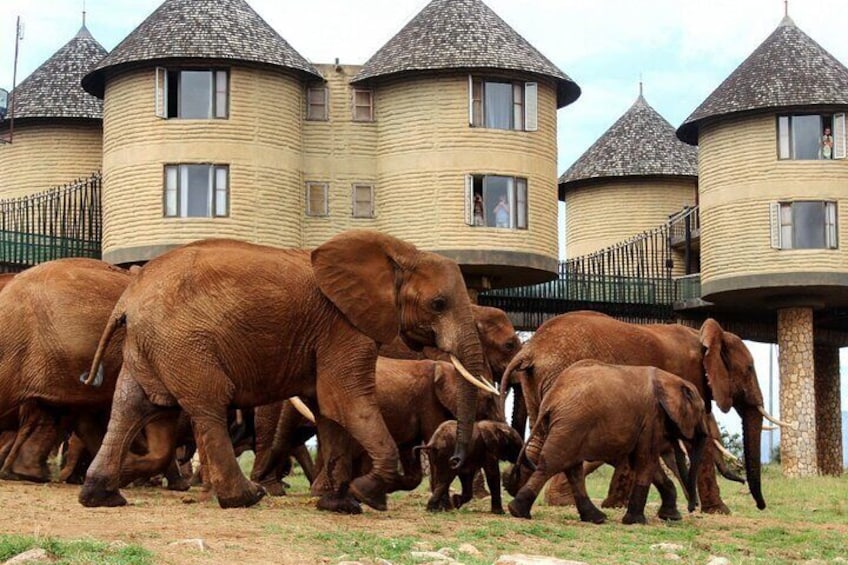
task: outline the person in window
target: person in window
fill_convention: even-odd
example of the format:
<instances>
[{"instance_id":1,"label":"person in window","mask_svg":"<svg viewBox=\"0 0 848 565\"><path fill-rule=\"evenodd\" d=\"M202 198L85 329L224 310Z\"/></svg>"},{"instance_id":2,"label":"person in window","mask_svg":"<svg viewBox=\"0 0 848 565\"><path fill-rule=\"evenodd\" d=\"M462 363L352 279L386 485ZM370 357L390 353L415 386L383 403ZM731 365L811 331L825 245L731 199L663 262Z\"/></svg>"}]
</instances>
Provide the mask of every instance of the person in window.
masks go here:
<instances>
[{"instance_id":1,"label":"person in window","mask_svg":"<svg viewBox=\"0 0 848 565\"><path fill-rule=\"evenodd\" d=\"M824 128L824 133L821 139L820 146L820 157L823 159L832 159L833 139L830 128Z\"/></svg>"},{"instance_id":2,"label":"person in window","mask_svg":"<svg viewBox=\"0 0 848 565\"><path fill-rule=\"evenodd\" d=\"M496 227L501 228L509 228L509 218L510 214L508 205L505 200L505 196L500 196L497 204L494 209Z\"/></svg>"},{"instance_id":3,"label":"person in window","mask_svg":"<svg viewBox=\"0 0 848 565\"><path fill-rule=\"evenodd\" d=\"M474 226L485 226L485 217L484 206L482 198L479 194L474 196Z\"/></svg>"}]
</instances>

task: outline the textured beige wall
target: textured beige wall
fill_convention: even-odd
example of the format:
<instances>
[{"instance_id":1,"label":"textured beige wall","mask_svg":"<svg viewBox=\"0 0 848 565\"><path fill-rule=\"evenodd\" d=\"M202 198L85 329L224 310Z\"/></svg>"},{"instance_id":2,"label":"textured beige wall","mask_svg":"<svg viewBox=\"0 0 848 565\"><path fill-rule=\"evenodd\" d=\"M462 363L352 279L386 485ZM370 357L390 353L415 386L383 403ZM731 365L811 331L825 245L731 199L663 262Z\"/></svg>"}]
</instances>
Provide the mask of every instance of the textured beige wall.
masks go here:
<instances>
[{"instance_id":1,"label":"textured beige wall","mask_svg":"<svg viewBox=\"0 0 848 565\"><path fill-rule=\"evenodd\" d=\"M654 229L665 223L670 215L682 210L684 206L694 206L697 186L695 179L622 179L609 180L575 188L567 188L565 195L566 213L566 258L572 258L595 252L630 238L642 232Z\"/></svg>"},{"instance_id":2,"label":"textured beige wall","mask_svg":"<svg viewBox=\"0 0 848 565\"><path fill-rule=\"evenodd\" d=\"M82 121L77 123L46 123L26 124L16 123L12 144L0 144L0 198L20 197L68 183L83 177L88 177L101 169L102 153L102 129L99 121Z\"/></svg>"},{"instance_id":3,"label":"textured beige wall","mask_svg":"<svg viewBox=\"0 0 848 565\"><path fill-rule=\"evenodd\" d=\"M699 171L702 283L706 284L737 276L796 272L845 273L848 267L848 160L811 161L777 160L776 119L774 114L730 119L702 128L699 137ZM838 250L778 250L770 248L770 224L769 201L803 199L837 201Z\"/></svg>"},{"instance_id":4,"label":"textured beige wall","mask_svg":"<svg viewBox=\"0 0 848 565\"><path fill-rule=\"evenodd\" d=\"M156 117L154 111L154 71L153 67L117 76L107 83L104 105L103 201L104 213L103 253L105 259L123 261L148 259L132 249L184 243L207 237L232 237L280 246L302 246L304 195L301 181L303 94L301 83L296 77L266 70L230 68L230 118L222 120L164 120ZM230 165L230 218L164 218L163 213L163 165L173 163L211 163Z\"/></svg>"}]
</instances>

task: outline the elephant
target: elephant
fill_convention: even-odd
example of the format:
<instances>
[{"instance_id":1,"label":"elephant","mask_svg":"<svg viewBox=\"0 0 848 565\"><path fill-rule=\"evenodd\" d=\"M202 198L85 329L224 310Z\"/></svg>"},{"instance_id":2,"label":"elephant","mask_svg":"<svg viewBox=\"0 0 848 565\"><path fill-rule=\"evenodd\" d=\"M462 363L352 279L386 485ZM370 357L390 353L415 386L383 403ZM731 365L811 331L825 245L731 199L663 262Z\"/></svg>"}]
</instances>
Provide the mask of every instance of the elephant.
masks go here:
<instances>
[{"instance_id":1,"label":"elephant","mask_svg":"<svg viewBox=\"0 0 848 565\"><path fill-rule=\"evenodd\" d=\"M426 444L414 449L424 451L428 456L432 478L432 495L427 504L428 511L458 509L473 498L472 486L473 478L482 468L491 494L491 512L495 514L503 514L500 484L500 475L499 462L503 460L515 463L523 446L523 438L504 421L480 420L474 425L468 458L463 466L458 469L452 469L448 459L454 448L456 440L456 423L453 419L442 423L435 431ZM449 497L449 486L458 475L462 486L462 492Z\"/></svg>"},{"instance_id":2,"label":"elephant","mask_svg":"<svg viewBox=\"0 0 848 565\"><path fill-rule=\"evenodd\" d=\"M508 491L516 497L508 506L511 515L529 519L533 503L548 479L561 472L568 477L581 521L603 523L607 518L590 500L586 491L583 469L583 461L604 461L614 465L624 460L630 461L636 476L623 524L645 523L644 509L650 484L658 474L660 453L669 449L678 449L678 439L692 441L694 447L690 453L691 468L685 483L691 513L697 504L696 478L707 437L704 402L694 385L673 374L654 367L614 365L589 359L576 362L561 373L553 382L542 400L536 420L524 449L507 476ZM670 489L660 488L662 503L659 513L661 518L679 519L673 483Z\"/></svg>"},{"instance_id":3,"label":"elephant","mask_svg":"<svg viewBox=\"0 0 848 565\"><path fill-rule=\"evenodd\" d=\"M707 319L698 330L677 324L629 324L596 312L578 311L557 316L543 323L506 369L502 388L511 381L520 381L532 426L545 392L565 368L582 359L594 359L609 363L654 366L680 376L697 387L709 410L713 400L724 413L734 407L742 418L746 473L752 496L761 510L766 505L761 488L760 432L764 415L771 419L766 413L751 354L739 337L723 330L714 319ZM705 450L699 483L702 511L730 513L721 498L714 471L715 447L709 444ZM567 487L562 477L556 477L547 490L552 491ZM513 422L513 426L524 430L524 422ZM614 485L611 489L619 493L628 490ZM603 506L614 505L616 501L608 499Z\"/></svg>"},{"instance_id":4,"label":"elephant","mask_svg":"<svg viewBox=\"0 0 848 565\"><path fill-rule=\"evenodd\" d=\"M285 249L228 239L202 240L173 249L149 261L122 295L108 320L85 382L95 385L103 350L119 327L125 327L124 360L119 376L107 434L87 474L78 499L84 506L119 506L127 503L119 491L119 473L129 439L147 422L158 417L173 424L178 406L188 413L205 448L212 482L221 507L242 507L256 504L266 492L243 476L235 457L225 421L228 407L249 408L297 396L317 399L318 439L341 433L359 442L374 462L372 471L334 489L334 497L358 500L378 510L386 510L386 488L398 475L398 452L376 404L374 377L378 344L391 342L399 333L411 347L435 346L453 355L472 382L463 382L459 403L460 436L454 464L464 461L475 411L477 385L483 386L484 361L462 275L456 262L382 233L366 230L352 230L338 234L314 250ZM325 466L335 465L345 444L331 442L323 453Z\"/></svg>"},{"instance_id":5,"label":"elephant","mask_svg":"<svg viewBox=\"0 0 848 565\"><path fill-rule=\"evenodd\" d=\"M312 483L315 475L314 464L305 443L317 433L314 423L302 415L289 400L256 407L253 414L255 434L254 441L255 459L250 479L265 488L269 495L281 496L286 494L282 479L291 471L291 456L295 457L303 470L308 481Z\"/></svg>"}]
</instances>

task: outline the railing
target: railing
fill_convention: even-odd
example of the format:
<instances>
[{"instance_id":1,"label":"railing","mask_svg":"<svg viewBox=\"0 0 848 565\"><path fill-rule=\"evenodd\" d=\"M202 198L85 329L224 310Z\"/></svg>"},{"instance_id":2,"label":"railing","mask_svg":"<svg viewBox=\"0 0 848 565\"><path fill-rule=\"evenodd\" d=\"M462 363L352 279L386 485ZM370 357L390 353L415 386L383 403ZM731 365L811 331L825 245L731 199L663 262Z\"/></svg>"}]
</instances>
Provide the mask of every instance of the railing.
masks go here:
<instances>
[{"instance_id":1,"label":"railing","mask_svg":"<svg viewBox=\"0 0 848 565\"><path fill-rule=\"evenodd\" d=\"M87 257L100 258L100 250L102 227L100 198L102 181L99 173L84 179L29 196L0 200L0 269L7 271L16 271L45 261L66 257Z\"/></svg>"},{"instance_id":2,"label":"railing","mask_svg":"<svg viewBox=\"0 0 848 565\"><path fill-rule=\"evenodd\" d=\"M685 242L687 238L687 232L690 238L694 235L699 234L700 228L699 206L690 207L686 206L680 211L670 216L668 221L670 242L672 245Z\"/></svg>"},{"instance_id":3,"label":"railing","mask_svg":"<svg viewBox=\"0 0 848 565\"><path fill-rule=\"evenodd\" d=\"M700 273L680 277L674 280L675 294L675 302L684 302L696 300L701 298L701 282Z\"/></svg>"}]
</instances>

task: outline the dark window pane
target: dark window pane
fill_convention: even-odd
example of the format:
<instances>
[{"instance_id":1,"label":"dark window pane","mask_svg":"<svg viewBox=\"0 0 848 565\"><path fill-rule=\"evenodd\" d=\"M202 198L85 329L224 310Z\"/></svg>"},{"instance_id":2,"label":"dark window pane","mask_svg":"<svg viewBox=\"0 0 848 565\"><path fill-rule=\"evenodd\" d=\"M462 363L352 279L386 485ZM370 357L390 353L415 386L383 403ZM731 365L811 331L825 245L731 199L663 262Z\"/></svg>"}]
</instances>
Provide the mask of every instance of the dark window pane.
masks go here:
<instances>
[{"instance_id":1,"label":"dark window pane","mask_svg":"<svg viewBox=\"0 0 848 565\"><path fill-rule=\"evenodd\" d=\"M490 227L499 227L510 228L509 191L510 184L512 179L508 177L496 176L486 176L484 180L483 195L486 217L486 225Z\"/></svg>"},{"instance_id":2,"label":"dark window pane","mask_svg":"<svg viewBox=\"0 0 848 565\"><path fill-rule=\"evenodd\" d=\"M187 217L207 217L211 216L210 204L211 202L211 192L209 184L210 178L210 167L207 165L185 165L187 173L186 200L187 200L185 208Z\"/></svg>"},{"instance_id":3,"label":"dark window pane","mask_svg":"<svg viewBox=\"0 0 848 565\"><path fill-rule=\"evenodd\" d=\"M825 210L823 202L794 202L792 205L794 238L793 247L799 249L816 249L825 247Z\"/></svg>"},{"instance_id":4,"label":"dark window pane","mask_svg":"<svg viewBox=\"0 0 848 565\"><path fill-rule=\"evenodd\" d=\"M212 73L208 71L182 71L180 77L180 117L190 119L206 119L212 117Z\"/></svg>"},{"instance_id":5,"label":"dark window pane","mask_svg":"<svg viewBox=\"0 0 848 565\"><path fill-rule=\"evenodd\" d=\"M807 116L794 116L792 119L792 134L793 140L794 158L798 160L815 159L819 159L819 143L822 130L820 116L816 115L809 115Z\"/></svg>"},{"instance_id":6,"label":"dark window pane","mask_svg":"<svg viewBox=\"0 0 848 565\"><path fill-rule=\"evenodd\" d=\"M486 127L500 129L511 129L512 125L511 119L513 112L513 94L512 85L508 83L501 83L487 82L485 85L485 98L484 103L486 123Z\"/></svg>"}]
</instances>

